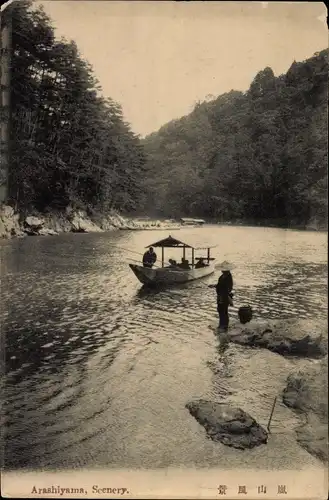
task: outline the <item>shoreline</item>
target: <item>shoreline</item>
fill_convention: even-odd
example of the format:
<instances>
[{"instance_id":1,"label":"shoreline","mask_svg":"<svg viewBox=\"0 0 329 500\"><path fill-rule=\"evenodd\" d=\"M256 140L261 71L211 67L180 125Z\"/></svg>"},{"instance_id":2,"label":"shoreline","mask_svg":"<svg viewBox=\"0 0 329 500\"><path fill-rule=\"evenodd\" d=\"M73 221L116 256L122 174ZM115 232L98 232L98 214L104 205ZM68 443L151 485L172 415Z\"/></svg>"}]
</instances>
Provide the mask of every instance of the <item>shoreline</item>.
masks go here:
<instances>
[{"instance_id":1,"label":"shoreline","mask_svg":"<svg viewBox=\"0 0 329 500\"><path fill-rule=\"evenodd\" d=\"M13 208L7 205L3 205L0 209L0 240L5 239L13 239L28 236L33 236L58 235L62 233L71 233L107 232L118 230L136 231L145 230L154 231L177 230L203 226L184 225L177 220L136 216L134 217L124 216L114 211L107 214L96 213L89 215L85 210L76 210L70 207L61 212L53 212L46 214L35 212L25 215L15 212ZM327 227L316 224L310 224L303 226L281 226L265 221L205 221L205 225L253 227L314 232L327 232Z\"/></svg>"},{"instance_id":2,"label":"shoreline","mask_svg":"<svg viewBox=\"0 0 329 500\"><path fill-rule=\"evenodd\" d=\"M328 228L327 224L322 224L315 220L303 225L299 224L281 224L273 222L269 220L253 221L247 220L243 221L239 220L233 221L208 221L205 223L210 224L227 226L242 227L265 228L274 229L291 230L312 232L327 232Z\"/></svg>"},{"instance_id":3,"label":"shoreline","mask_svg":"<svg viewBox=\"0 0 329 500\"><path fill-rule=\"evenodd\" d=\"M268 432L268 441L267 445L271 447L278 428L278 412L282 421L279 426L284 428L284 419L289 420L295 416L299 423L293 425L290 430L285 429L286 436L290 438L310 455L324 465L328 463L328 450L327 439L328 405L327 401L328 383L326 375L328 368L328 342L326 334L326 322L308 320L292 318L291 320L276 321L272 320L253 320L245 325L234 323L227 334L214 332L218 339L219 347L222 354L221 362L226 351L236 344L239 349L252 349L250 356L257 358L257 353L262 353L261 357L268 362L268 370L273 371L270 391L268 385L263 387L263 397L266 392L274 394L274 387L277 387L277 403L273 408L275 415L274 423L271 427L274 433ZM247 404L239 404L238 407L246 411L261 426L265 429L267 420L260 411L256 401L251 401ZM230 375L234 382L241 374L242 364L237 356ZM205 412L208 427L215 419L212 414L212 410L207 408ZM215 362L212 368L215 374L220 373L221 365L217 367ZM222 402L236 405L236 401L231 401L225 397ZM318 345L320 351L315 354L313 350L313 345ZM212 397L207 403L211 404L218 399ZM252 372L256 379L257 368ZM283 408L291 411L291 417ZM270 415L272 400L268 407ZM280 363L280 373L276 370ZM263 339L262 343L258 343L258 339ZM274 355L278 357L275 363ZM251 364L250 358L247 363ZM245 364L243 370L247 369Z\"/></svg>"},{"instance_id":4,"label":"shoreline","mask_svg":"<svg viewBox=\"0 0 329 500\"><path fill-rule=\"evenodd\" d=\"M20 238L27 236L55 236L64 233L85 233L106 232L120 230L130 230L134 231L143 230L156 230L160 231L171 230L180 230L183 226L179 223L168 220L155 220L143 218L123 216L116 212L105 214L96 213L92 215L88 215L86 211L69 208L62 212L43 214L36 213L25 215L15 212L12 207L5 205L0 210L0 239L6 240Z\"/></svg>"}]
</instances>

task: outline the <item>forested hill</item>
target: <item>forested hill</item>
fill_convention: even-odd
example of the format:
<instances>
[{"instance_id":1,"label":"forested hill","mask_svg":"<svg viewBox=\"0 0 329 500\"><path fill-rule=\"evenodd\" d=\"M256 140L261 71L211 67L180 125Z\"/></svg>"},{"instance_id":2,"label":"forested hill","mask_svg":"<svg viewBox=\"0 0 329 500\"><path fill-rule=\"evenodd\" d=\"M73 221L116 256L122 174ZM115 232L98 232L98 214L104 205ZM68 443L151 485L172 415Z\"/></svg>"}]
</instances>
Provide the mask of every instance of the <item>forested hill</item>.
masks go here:
<instances>
[{"instance_id":1,"label":"forested hill","mask_svg":"<svg viewBox=\"0 0 329 500\"><path fill-rule=\"evenodd\" d=\"M222 221L269 222L287 225L325 224L327 219L327 113L328 51L323 51L301 63L293 63L286 75L276 77L269 67L258 73L247 92L231 91L210 102L198 103L191 114L169 123L141 142L124 120L121 106L109 98L102 97L91 67L81 56L75 43L56 39L52 23L43 10L34 6L32 0L21 0L11 4L1 15L10 17L12 26L11 103L11 126L9 188L9 203L20 211L35 209L41 212L64 209L68 206L105 212L111 209L168 216L199 216ZM108 61L109 71L115 71L115 61Z\"/></svg>"},{"instance_id":2,"label":"forested hill","mask_svg":"<svg viewBox=\"0 0 329 500\"><path fill-rule=\"evenodd\" d=\"M101 97L91 66L81 57L75 43L56 39L51 21L42 9L36 8L31 0L21 0L10 5L4 12L12 24L11 111L11 151L9 179L9 202L20 211L35 209L41 212L57 210L62 210L68 206L105 212L109 209L131 212L143 204L143 185L145 157L138 137L131 132L129 124L125 123L120 105L112 100ZM115 71L115 61L108 61L108 72Z\"/></svg>"},{"instance_id":3,"label":"forested hill","mask_svg":"<svg viewBox=\"0 0 329 500\"><path fill-rule=\"evenodd\" d=\"M272 69L268 67L258 73L247 92L231 91L210 102L198 103L192 113L165 125L157 132L150 135L143 141L148 157L148 178L147 185L150 196L150 207L167 216L185 215L206 217L224 221L269 222L282 225L326 225L327 215L327 100L328 78L328 51L324 50L302 63L294 62L285 75L275 77Z\"/></svg>"}]
</instances>

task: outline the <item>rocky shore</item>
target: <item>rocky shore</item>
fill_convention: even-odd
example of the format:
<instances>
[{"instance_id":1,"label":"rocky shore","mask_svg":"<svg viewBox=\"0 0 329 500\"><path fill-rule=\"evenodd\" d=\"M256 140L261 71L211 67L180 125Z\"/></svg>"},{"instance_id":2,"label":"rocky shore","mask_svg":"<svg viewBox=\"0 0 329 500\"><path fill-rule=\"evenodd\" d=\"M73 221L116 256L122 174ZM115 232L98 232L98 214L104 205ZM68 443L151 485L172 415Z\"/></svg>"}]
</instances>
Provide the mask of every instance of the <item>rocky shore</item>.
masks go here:
<instances>
[{"instance_id":1,"label":"rocky shore","mask_svg":"<svg viewBox=\"0 0 329 500\"><path fill-rule=\"evenodd\" d=\"M325 462L328 462L328 355L326 357L309 368L298 372L290 374L287 380L287 385L283 392L283 402L287 406L302 414L305 419L305 423L296 431L298 442L313 455Z\"/></svg>"},{"instance_id":2,"label":"rocky shore","mask_svg":"<svg viewBox=\"0 0 329 500\"><path fill-rule=\"evenodd\" d=\"M317 358L325 356L328 352L328 344L327 325L326 321L320 322L315 322L308 320L289 320L285 319L280 321L252 321L246 325L236 324L230 329L227 340L242 345L258 348L265 348L273 352L283 355L299 356L310 358Z\"/></svg>"},{"instance_id":3,"label":"rocky shore","mask_svg":"<svg viewBox=\"0 0 329 500\"><path fill-rule=\"evenodd\" d=\"M297 440L307 451L324 462L328 462L328 328L326 320L318 321L292 319L287 320L267 322L263 321L253 321L246 325L235 325L225 340L256 348L264 348L283 356L293 356L297 358L310 359L309 363L300 371L291 373L287 379L287 384L282 394L282 400L285 405L300 413L305 422L296 430Z\"/></svg>"},{"instance_id":4,"label":"rocky shore","mask_svg":"<svg viewBox=\"0 0 329 500\"><path fill-rule=\"evenodd\" d=\"M230 342L251 348L266 349L278 355L295 358L293 364L302 363L303 369L289 374L286 385L282 393L282 402L288 407L299 413L303 422L296 430L297 442L311 454L324 462L328 461L328 347L327 322L296 319L276 321L253 320L247 324L233 324L228 333L218 332L220 345L227 348ZM187 403L186 407L190 413L205 429L209 437L215 441L219 441L224 445L242 449L252 448L267 443L268 433L252 417L241 409L222 403L202 400Z\"/></svg>"},{"instance_id":5,"label":"rocky shore","mask_svg":"<svg viewBox=\"0 0 329 500\"><path fill-rule=\"evenodd\" d=\"M97 214L89 215L84 211L67 208L65 212L46 214L35 214L23 215L15 212L12 207L5 205L0 208L0 238L8 238L23 237L27 235L34 236L55 235L68 232L97 232L110 231L119 229L124 230L176 230L181 228L172 221L155 221L148 219L135 219L124 217L114 212L107 215L103 215Z\"/></svg>"}]
</instances>

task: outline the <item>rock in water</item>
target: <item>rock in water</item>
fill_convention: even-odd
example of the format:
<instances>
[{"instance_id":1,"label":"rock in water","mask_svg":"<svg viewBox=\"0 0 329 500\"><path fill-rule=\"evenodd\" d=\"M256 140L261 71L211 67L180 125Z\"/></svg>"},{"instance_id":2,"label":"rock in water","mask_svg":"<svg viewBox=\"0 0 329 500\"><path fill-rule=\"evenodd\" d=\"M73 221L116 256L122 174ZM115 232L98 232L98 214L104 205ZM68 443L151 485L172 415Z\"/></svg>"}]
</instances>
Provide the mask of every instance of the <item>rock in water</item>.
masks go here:
<instances>
[{"instance_id":1,"label":"rock in water","mask_svg":"<svg viewBox=\"0 0 329 500\"><path fill-rule=\"evenodd\" d=\"M230 341L236 343L243 345L248 345L253 347L266 348L271 351L283 355L289 355L311 357L315 358L325 356L328 352L327 321L315 321L296 319L289 319L277 321L262 321L252 322L246 325L236 324L229 331Z\"/></svg>"},{"instance_id":2,"label":"rock in water","mask_svg":"<svg viewBox=\"0 0 329 500\"><path fill-rule=\"evenodd\" d=\"M328 355L322 360L313 365L305 367L303 371L290 374L287 380L287 385L283 392L282 398L285 405L298 411L304 413L306 418L304 423L301 427L297 429L297 441L313 455L319 458L324 462L328 462Z\"/></svg>"},{"instance_id":3,"label":"rock in water","mask_svg":"<svg viewBox=\"0 0 329 500\"><path fill-rule=\"evenodd\" d=\"M231 407L230 405L202 400L188 403L186 407L195 418L205 429L209 437L215 441L219 441L225 445L240 449L249 449L267 442L268 434L249 414L238 408Z\"/></svg>"}]
</instances>

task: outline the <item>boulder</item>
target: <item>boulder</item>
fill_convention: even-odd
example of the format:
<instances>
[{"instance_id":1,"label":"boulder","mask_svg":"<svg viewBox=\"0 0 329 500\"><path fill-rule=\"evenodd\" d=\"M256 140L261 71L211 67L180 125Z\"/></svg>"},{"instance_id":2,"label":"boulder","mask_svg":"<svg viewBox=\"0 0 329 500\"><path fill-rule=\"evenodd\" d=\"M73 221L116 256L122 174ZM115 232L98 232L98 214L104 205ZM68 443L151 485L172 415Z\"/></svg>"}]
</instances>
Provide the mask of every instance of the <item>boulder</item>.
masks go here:
<instances>
[{"instance_id":1,"label":"boulder","mask_svg":"<svg viewBox=\"0 0 329 500\"><path fill-rule=\"evenodd\" d=\"M190 402L186 406L190 413L205 429L209 437L215 441L219 441L225 445L240 449L249 449L262 444L267 443L268 434L249 414L238 408L231 407L230 405L202 400Z\"/></svg>"},{"instance_id":2,"label":"boulder","mask_svg":"<svg viewBox=\"0 0 329 500\"><path fill-rule=\"evenodd\" d=\"M107 231L111 231L115 228L111 222L105 217L98 217L96 221L96 222L102 230Z\"/></svg>"},{"instance_id":3,"label":"boulder","mask_svg":"<svg viewBox=\"0 0 329 500\"><path fill-rule=\"evenodd\" d=\"M25 218L25 225L32 229L32 230L36 230L41 229L44 225L44 220L34 216L29 216Z\"/></svg>"},{"instance_id":4,"label":"boulder","mask_svg":"<svg viewBox=\"0 0 329 500\"><path fill-rule=\"evenodd\" d=\"M14 216L14 210L11 206L5 205L4 204L1 208L1 216L4 218L10 218Z\"/></svg>"},{"instance_id":5,"label":"boulder","mask_svg":"<svg viewBox=\"0 0 329 500\"><path fill-rule=\"evenodd\" d=\"M71 232L72 227L70 222L67 217L63 217L62 214L55 214L50 217L49 218L47 222L47 226L54 230L57 233L67 232Z\"/></svg>"},{"instance_id":6,"label":"boulder","mask_svg":"<svg viewBox=\"0 0 329 500\"><path fill-rule=\"evenodd\" d=\"M34 216L27 216L24 221L24 232L29 235L39 235L41 230L42 230L45 223L46 222L42 219L38 217Z\"/></svg>"},{"instance_id":7,"label":"boulder","mask_svg":"<svg viewBox=\"0 0 329 500\"><path fill-rule=\"evenodd\" d=\"M105 217L102 222L102 227L105 229L110 228L107 230L115 229L119 229L128 225L128 221L116 213L113 212Z\"/></svg>"},{"instance_id":8,"label":"boulder","mask_svg":"<svg viewBox=\"0 0 329 500\"><path fill-rule=\"evenodd\" d=\"M20 226L19 221L19 214L15 213L12 207L6 205L2 205L0 209L0 238L7 238L25 236Z\"/></svg>"},{"instance_id":9,"label":"boulder","mask_svg":"<svg viewBox=\"0 0 329 500\"><path fill-rule=\"evenodd\" d=\"M231 342L254 347L265 348L282 355L290 355L310 357L316 358L324 356L328 353L327 322L316 322L308 320L292 319L293 320L270 321L266 322L262 321L253 321L245 325L235 324L229 332L229 338Z\"/></svg>"},{"instance_id":10,"label":"boulder","mask_svg":"<svg viewBox=\"0 0 329 500\"><path fill-rule=\"evenodd\" d=\"M46 228L46 227L38 230L38 235L42 236L43 235L57 235L58 233L58 232L50 228Z\"/></svg>"},{"instance_id":11,"label":"boulder","mask_svg":"<svg viewBox=\"0 0 329 500\"><path fill-rule=\"evenodd\" d=\"M298 372L290 374L287 380L287 384L282 395L282 399L285 405L305 415L306 421L301 427L297 429L297 439L300 444L312 454L324 461L328 461L328 355L323 360Z\"/></svg>"},{"instance_id":12,"label":"boulder","mask_svg":"<svg viewBox=\"0 0 329 500\"><path fill-rule=\"evenodd\" d=\"M71 220L72 232L102 232L102 229L85 216L85 214L81 212L77 212L72 216Z\"/></svg>"},{"instance_id":13,"label":"boulder","mask_svg":"<svg viewBox=\"0 0 329 500\"><path fill-rule=\"evenodd\" d=\"M307 417L307 423L296 430L297 439L298 443L312 455L316 457L326 464L328 461L328 423L320 420L317 416L313 414L309 414Z\"/></svg>"},{"instance_id":14,"label":"boulder","mask_svg":"<svg viewBox=\"0 0 329 500\"><path fill-rule=\"evenodd\" d=\"M326 395L328 391L328 356L327 356L319 362L315 362L301 370L290 374L287 379L287 385L283 392L283 401L287 406L304 411L312 411L326 419L328 416L328 401Z\"/></svg>"}]
</instances>

